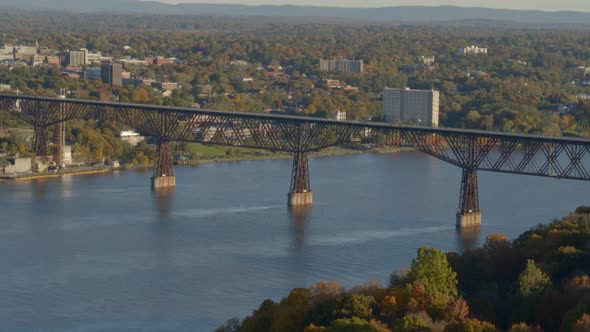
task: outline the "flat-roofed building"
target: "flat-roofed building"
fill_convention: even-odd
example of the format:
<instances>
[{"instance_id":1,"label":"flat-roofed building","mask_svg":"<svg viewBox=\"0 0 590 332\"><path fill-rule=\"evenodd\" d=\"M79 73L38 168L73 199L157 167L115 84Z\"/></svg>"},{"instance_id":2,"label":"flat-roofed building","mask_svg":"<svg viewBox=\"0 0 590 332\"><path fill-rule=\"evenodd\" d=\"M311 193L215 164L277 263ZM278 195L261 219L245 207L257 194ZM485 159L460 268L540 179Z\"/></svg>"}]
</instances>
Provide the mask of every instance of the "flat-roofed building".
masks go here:
<instances>
[{"instance_id":1,"label":"flat-roofed building","mask_svg":"<svg viewBox=\"0 0 590 332\"><path fill-rule=\"evenodd\" d=\"M101 66L101 75L103 83L116 86L123 86L122 75L122 64L118 63L114 63L112 64L105 64Z\"/></svg>"},{"instance_id":2,"label":"flat-roofed building","mask_svg":"<svg viewBox=\"0 0 590 332\"><path fill-rule=\"evenodd\" d=\"M487 54L488 52L488 48L484 48L472 45L467 47L462 48L458 48L458 54L461 55L480 54Z\"/></svg>"},{"instance_id":3,"label":"flat-roofed building","mask_svg":"<svg viewBox=\"0 0 590 332\"><path fill-rule=\"evenodd\" d=\"M87 80L91 81L95 80L100 79L102 78L101 71L102 73L102 69L97 67L89 67L84 69L84 76Z\"/></svg>"},{"instance_id":4,"label":"flat-roofed building","mask_svg":"<svg viewBox=\"0 0 590 332\"><path fill-rule=\"evenodd\" d=\"M333 120L340 121L346 121L346 112L338 111L337 111L333 114L332 118Z\"/></svg>"},{"instance_id":5,"label":"flat-roofed building","mask_svg":"<svg viewBox=\"0 0 590 332\"><path fill-rule=\"evenodd\" d=\"M325 80L326 84L326 88L327 87L332 89L341 87L341 83L340 80L328 79Z\"/></svg>"},{"instance_id":6,"label":"flat-roofed building","mask_svg":"<svg viewBox=\"0 0 590 332\"><path fill-rule=\"evenodd\" d=\"M363 72L363 60L349 60L341 58L333 60L328 60L320 59L320 71L337 72L348 72L359 73Z\"/></svg>"},{"instance_id":7,"label":"flat-roofed building","mask_svg":"<svg viewBox=\"0 0 590 332\"><path fill-rule=\"evenodd\" d=\"M156 83L152 83L152 87L156 88L156 89L168 91L173 91L179 88L178 83L174 82L154 82Z\"/></svg>"},{"instance_id":8,"label":"flat-roofed building","mask_svg":"<svg viewBox=\"0 0 590 332\"><path fill-rule=\"evenodd\" d=\"M418 62L424 65L429 66L433 65L435 62L435 56L431 56L419 56L418 58Z\"/></svg>"},{"instance_id":9,"label":"flat-roofed building","mask_svg":"<svg viewBox=\"0 0 590 332\"><path fill-rule=\"evenodd\" d=\"M70 51L68 54L68 59L67 64L70 66L83 66L87 64L88 62L88 50L86 49L82 49L79 51Z\"/></svg>"},{"instance_id":10,"label":"flat-roofed building","mask_svg":"<svg viewBox=\"0 0 590 332\"><path fill-rule=\"evenodd\" d=\"M44 64L46 59L46 56L42 55L34 55L32 59L32 61L31 65L34 66L38 66Z\"/></svg>"},{"instance_id":11,"label":"flat-roofed building","mask_svg":"<svg viewBox=\"0 0 590 332\"><path fill-rule=\"evenodd\" d=\"M46 55L46 60L45 60L48 65L58 66L61 64L61 60L59 56L52 56L48 55L47 57Z\"/></svg>"},{"instance_id":12,"label":"flat-roofed building","mask_svg":"<svg viewBox=\"0 0 590 332\"><path fill-rule=\"evenodd\" d=\"M395 89L387 88L383 92L382 103L384 119L388 122L398 122L437 127L439 123L439 92L434 90L413 90L408 88L402 89Z\"/></svg>"},{"instance_id":13,"label":"flat-roofed building","mask_svg":"<svg viewBox=\"0 0 590 332\"><path fill-rule=\"evenodd\" d=\"M121 141L124 141L134 146L145 140L145 137L140 135L140 134L131 130L127 131L123 131L120 133L120 137Z\"/></svg>"}]
</instances>

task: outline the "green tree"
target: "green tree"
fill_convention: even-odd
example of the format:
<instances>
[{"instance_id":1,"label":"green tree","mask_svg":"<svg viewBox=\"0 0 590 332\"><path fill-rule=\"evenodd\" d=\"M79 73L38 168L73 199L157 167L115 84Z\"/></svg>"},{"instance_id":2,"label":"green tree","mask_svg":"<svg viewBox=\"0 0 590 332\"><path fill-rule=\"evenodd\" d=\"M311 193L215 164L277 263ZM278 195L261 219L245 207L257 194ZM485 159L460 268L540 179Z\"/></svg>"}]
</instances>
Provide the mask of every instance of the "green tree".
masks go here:
<instances>
[{"instance_id":1,"label":"green tree","mask_svg":"<svg viewBox=\"0 0 590 332\"><path fill-rule=\"evenodd\" d=\"M375 301L373 297L361 294L353 294L349 295L339 296L337 299L337 308L334 313L334 317L345 318L357 317L365 319L369 319L373 313L373 306L375 305Z\"/></svg>"},{"instance_id":2,"label":"green tree","mask_svg":"<svg viewBox=\"0 0 590 332\"><path fill-rule=\"evenodd\" d=\"M406 315L400 320L397 323L394 330L398 331L419 332L424 332L431 331L425 319L420 315L415 313L411 313Z\"/></svg>"},{"instance_id":3,"label":"green tree","mask_svg":"<svg viewBox=\"0 0 590 332\"><path fill-rule=\"evenodd\" d=\"M418 254L411 264L411 269L408 274L408 278L412 284L420 283L424 285L429 293L440 293L455 298L458 296L456 273L451 268L444 253L440 249L425 247L418 249Z\"/></svg>"},{"instance_id":4,"label":"green tree","mask_svg":"<svg viewBox=\"0 0 590 332\"><path fill-rule=\"evenodd\" d=\"M374 320L369 321L356 317L350 318L345 318L334 320L327 329L323 330L317 330L315 331L336 332L387 332L391 331L388 329L379 322Z\"/></svg>"},{"instance_id":5,"label":"green tree","mask_svg":"<svg viewBox=\"0 0 590 332\"><path fill-rule=\"evenodd\" d=\"M527 297L538 294L546 289L551 286L551 282L549 277L540 269L535 264L534 260L529 259L525 268L520 275L517 282L520 295Z\"/></svg>"},{"instance_id":6,"label":"green tree","mask_svg":"<svg viewBox=\"0 0 590 332\"><path fill-rule=\"evenodd\" d=\"M498 332L499 330L492 324L484 321L480 321L472 318L473 319L468 319L461 323L454 324L450 324L445 327L444 332Z\"/></svg>"}]
</instances>

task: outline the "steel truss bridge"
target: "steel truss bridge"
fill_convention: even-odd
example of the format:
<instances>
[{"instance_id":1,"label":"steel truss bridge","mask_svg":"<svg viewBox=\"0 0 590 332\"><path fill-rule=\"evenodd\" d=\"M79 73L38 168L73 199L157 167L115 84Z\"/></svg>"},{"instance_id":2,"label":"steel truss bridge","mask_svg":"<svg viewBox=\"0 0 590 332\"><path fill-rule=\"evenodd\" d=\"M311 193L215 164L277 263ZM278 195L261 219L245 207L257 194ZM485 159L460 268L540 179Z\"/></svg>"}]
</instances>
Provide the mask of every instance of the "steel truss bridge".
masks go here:
<instances>
[{"instance_id":1,"label":"steel truss bridge","mask_svg":"<svg viewBox=\"0 0 590 332\"><path fill-rule=\"evenodd\" d=\"M289 205L311 204L311 191L308 158L309 153L325 148L352 142L372 143L390 145L409 146L462 169L460 197L457 215L458 227L481 223L481 217L478 196L477 171L486 171L590 181L590 140L575 138L534 136L485 131L398 125L368 122L338 121L318 118L233 112L149 105L0 94L0 112L5 112L31 125L34 130L33 152L38 156L49 156L49 128L73 119L90 119L119 122L134 129L143 135L152 137L157 144L157 154L153 169L152 188L175 186L170 142L175 141L264 149L293 153L293 160L289 196ZM63 144L63 137L55 143Z\"/></svg>"}]
</instances>

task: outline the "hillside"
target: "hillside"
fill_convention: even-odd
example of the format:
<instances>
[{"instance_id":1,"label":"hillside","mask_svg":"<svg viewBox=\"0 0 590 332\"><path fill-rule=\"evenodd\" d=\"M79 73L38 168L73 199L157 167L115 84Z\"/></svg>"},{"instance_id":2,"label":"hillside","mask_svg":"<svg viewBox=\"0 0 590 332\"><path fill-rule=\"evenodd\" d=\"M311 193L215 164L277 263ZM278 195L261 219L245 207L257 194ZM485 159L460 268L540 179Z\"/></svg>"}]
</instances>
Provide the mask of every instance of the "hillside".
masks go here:
<instances>
[{"instance_id":1,"label":"hillside","mask_svg":"<svg viewBox=\"0 0 590 332\"><path fill-rule=\"evenodd\" d=\"M0 9L8 10L13 9L22 9L40 11L63 11L77 13L90 13L105 12L180 15L230 15L278 17L297 17L336 18L348 20L378 22L413 23L444 22L453 21L476 20L480 19L484 20L505 21L532 24L588 24L590 20L590 13L565 11L553 12L456 7L452 6L429 7L415 6L372 8L342 8L286 5L278 6L273 5L257 6L212 4L179 4L175 5L149 1L129 0L105 0L101 1L79 0L34 0L30 1L8 0L3 0L0 5Z\"/></svg>"}]
</instances>

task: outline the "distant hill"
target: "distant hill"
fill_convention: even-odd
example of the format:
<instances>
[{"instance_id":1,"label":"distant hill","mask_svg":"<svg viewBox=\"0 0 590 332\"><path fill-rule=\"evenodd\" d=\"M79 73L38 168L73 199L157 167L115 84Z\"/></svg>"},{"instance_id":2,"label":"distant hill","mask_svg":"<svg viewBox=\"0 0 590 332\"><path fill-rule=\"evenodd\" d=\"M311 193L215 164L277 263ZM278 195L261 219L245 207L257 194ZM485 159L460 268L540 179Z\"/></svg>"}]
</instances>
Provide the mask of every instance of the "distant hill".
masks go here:
<instances>
[{"instance_id":1,"label":"distant hill","mask_svg":"<svg viewBox=\"0 0 590 332\"><path fill-rule=\"evenodd\" d=\"M84 13L113 12L122 13L188 15L230 15L282 17L331 18L348 19L356 21L407 23L419 23L475 20L480 19L498 21L507 21L530 24L590 24L590 13L566 11L552 12L457 7L453 6L427 7L414 6L371 8L342 8L286 5L278 6L271 5L257 6L210 4L180 4L174 5L150 1L126 0L33 0L26 1L17 0L2 0L0 6L1 10L20 9L46 11L66 11L72 13Z\"/></svg>"}]
</instances>

